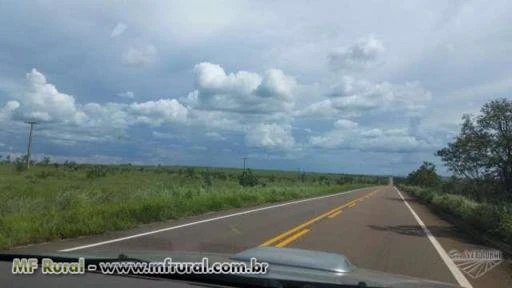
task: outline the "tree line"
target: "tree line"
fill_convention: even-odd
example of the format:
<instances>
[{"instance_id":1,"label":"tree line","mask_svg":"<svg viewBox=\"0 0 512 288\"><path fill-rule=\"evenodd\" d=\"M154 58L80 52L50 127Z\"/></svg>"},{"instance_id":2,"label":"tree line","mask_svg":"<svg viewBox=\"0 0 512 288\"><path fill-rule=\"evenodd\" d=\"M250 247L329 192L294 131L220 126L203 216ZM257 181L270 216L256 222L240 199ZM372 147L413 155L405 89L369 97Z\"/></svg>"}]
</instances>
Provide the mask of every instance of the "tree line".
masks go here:
<instances>
[{"instance_id":1,"label":"tree line","mask_svg":"<svg viewBox=\"0 0 512 288\"><path fill-rule=\"evenodd\" d=\"M435 165L429 162L425 162L416 170L410 173L405 181L409 184L426 187L442 187L444 191L451 189L456 191L445 191L447 192L468 194L474 198L480 198L492 195L501 199L512 199L512 101L502 98L485 103L477 116L464 115L460 131L453 141L435 153L453 175L448 179L442 179L437 173Z\"/></svg>"}]
</instances>

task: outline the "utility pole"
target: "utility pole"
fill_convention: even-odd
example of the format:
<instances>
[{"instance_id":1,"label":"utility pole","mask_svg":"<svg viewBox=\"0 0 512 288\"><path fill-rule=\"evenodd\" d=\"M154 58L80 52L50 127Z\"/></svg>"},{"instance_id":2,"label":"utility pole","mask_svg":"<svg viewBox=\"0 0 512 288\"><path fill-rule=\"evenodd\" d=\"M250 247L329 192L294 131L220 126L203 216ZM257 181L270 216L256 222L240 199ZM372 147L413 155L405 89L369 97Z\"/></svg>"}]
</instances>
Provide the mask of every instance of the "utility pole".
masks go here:
<instances>
[{"instance_id":1,"label":"utility pole","mask_svg":"<svg viewBox=\"0 0 512 288\"><path fill-rule=\"evenodd\" d=\"M248 158L247 157L243 157L243 171L246 171L246 161Z\"/></svg>"},{"instance_id":2,"label":"utility pole","mask_svg":"<svg viewBox=\"0 0 512 288\"><path fill-rule=\"evenodd\" d=\"M33 129L34 125L40 124L38 122L34 121L27 121L28 124L30 124L30 129L28 142L27 153L27 158L26 160L27 170L30 166L30 162L32 145L32 141Z\"/></svg>"}]
</instances>

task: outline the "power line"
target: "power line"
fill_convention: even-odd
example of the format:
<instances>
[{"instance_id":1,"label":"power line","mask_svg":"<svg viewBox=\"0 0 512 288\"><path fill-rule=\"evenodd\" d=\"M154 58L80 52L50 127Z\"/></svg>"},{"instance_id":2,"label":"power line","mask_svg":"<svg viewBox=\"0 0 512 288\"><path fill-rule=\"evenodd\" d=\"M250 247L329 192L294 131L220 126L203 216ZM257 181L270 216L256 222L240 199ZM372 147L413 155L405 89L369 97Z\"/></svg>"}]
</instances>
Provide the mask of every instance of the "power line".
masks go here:
<instances>
[{"instance_id":1,"label":"power line","mask_svg":"<svg viewBox=\"0 0 512 288\"><path fill-rule=\"evenodd\" d=\"M30 162L32 146L32 138L34 125L36 125L40 123L36 121L27 121L26 123L30 124L30 129L28 142L27 153L27 158L26 160L27 170L30 166Z\"/></svg>"},{"instance_id":2,"label":"power line","mask_svg":"<svg viewBox=\"0 0 512 288\"><path fill-rule=\"evenodd\" d=\"M243 171L247 170L246 169L246 160L249 158L247 157L243 157Z\"/></svg>"}]
</instances>

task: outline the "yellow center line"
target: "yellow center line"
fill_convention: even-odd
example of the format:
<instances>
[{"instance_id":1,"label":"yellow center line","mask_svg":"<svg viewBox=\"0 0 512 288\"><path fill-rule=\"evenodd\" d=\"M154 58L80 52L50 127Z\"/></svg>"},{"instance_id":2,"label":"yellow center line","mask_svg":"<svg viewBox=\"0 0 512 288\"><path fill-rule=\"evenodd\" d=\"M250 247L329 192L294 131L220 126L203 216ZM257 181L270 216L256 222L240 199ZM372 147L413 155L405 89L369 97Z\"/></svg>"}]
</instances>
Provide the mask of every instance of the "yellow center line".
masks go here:
<instances>
[{"instance_id":1,"label":"yellow center line","mask_svg":"<svg viewBox=\"0 0 512 288\"><path fill-rule=\"evenodd\" d=\"M268 246L274 243L279 241L284 238L289 236L297 231L302 229L314 223L332 213L336 211L336 209L340 209L338 207L312 219L289 230L271 239L270 239L259 246Z\"/></svg>"},{"instance_id":2,"label":"yellow center line","mask_svg":"<svg viewBox=\"0 0 512 288\"><path fill-rule=\"evenodd\" d=\"M326 212L295 227L276 236L264 242L259 246L269 246L281 241L285 238L292 236L295 233L332 214L337 212L342 209L350 205L355 206L355 202L362 198L366 196L365 195L342 205ZM300 234L297 238L301 236ZM301 234L305 234L305 232ZM283 242L279 243L280 244Z\"/></svg>"},{"instance_id":3,"label":"yellow center line","mask_svg":"<svg viewBox=\"0 0 512 288\"><path fill-rule=\"evenodd\" d=\"M289 244L302 236L310 231L309 229L305 229L301 231L300 232L295 234L290 237L289 237L283 241L277 244L276 247L280 248L285 246Z\"/></svg>"},{"instance_id":4,"label":"yellow center line","mask_svg":"<svg viewBox=\"0 0 512 288\"><path fill-rule=\"evenodd\" d=\"M348 208L352 208L357 205L356 204L356 203L351 203L348 207Z\"/></svg>"},{"instance_id":5,"label":"yellow center line","mask_svg":"<svg viewBox=\"0 0 512 288\"><path fill-rule=\"evenodd\" d=\"M342 210L340 210L328 216L328 218L332 218L331 219L342 213Z\"/></svg>"}]
</instances>

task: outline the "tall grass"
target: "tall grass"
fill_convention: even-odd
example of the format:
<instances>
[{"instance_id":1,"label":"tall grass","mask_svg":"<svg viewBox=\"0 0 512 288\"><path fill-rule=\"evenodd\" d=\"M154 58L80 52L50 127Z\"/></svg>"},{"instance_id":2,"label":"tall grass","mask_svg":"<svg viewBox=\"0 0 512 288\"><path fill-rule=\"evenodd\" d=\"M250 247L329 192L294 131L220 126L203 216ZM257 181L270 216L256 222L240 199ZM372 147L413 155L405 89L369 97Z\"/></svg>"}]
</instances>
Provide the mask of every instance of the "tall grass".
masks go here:
<instances>
[{"instance_id":1,"label":"tall grass","mask_svg":"<svg viewBox=\"0 0 512 288\"><path fill-rule=\"evenodd\" d=\"M430 189L411 186L399 185L400 189L428 202L437 207L445 212L450 214L470 225L485 235L512 245L512 204L504 202L500 204L482 203L471 200L464 196L444 193Z\"/></svg>"},{"instance_id":2,"label":"tall grass","mask_svg":"<svg viewBox=\"0 0 512 288\"><path fill-rule=\"evenodd\" d=\"M253 187L241 187L238 178L241 171L233 169L219 169L171 167L95 166L70 164L65 166L59 165L36 166L27 171L17 172L12 165L2 164L0 168L0 248L7 248L22 244L101 233L108 231L131 228L140 224L177 218L225 209L244 207L344 191L380 183L386 180L371 177L325 174L298 175L293 172L255 171L260 184Z\"/></svg>"}]
</instances>

